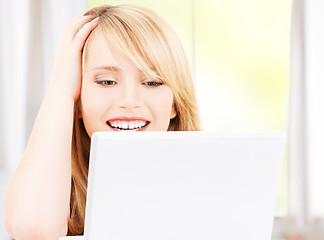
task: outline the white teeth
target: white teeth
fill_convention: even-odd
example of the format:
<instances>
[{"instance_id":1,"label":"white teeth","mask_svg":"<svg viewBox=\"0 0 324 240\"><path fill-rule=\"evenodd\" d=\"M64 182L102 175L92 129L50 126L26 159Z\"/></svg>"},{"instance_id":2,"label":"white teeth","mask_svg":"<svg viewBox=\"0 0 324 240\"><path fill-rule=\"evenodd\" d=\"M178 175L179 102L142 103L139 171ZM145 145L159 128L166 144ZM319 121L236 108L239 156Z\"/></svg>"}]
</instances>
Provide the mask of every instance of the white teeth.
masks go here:
<instances>
[{"instance_id":1,"label":"white teeth","mask_svg":"<svg viewBox=\"0 0 324 240\"><path fill-rule=\"evenodd\" d=\"M123 120L121 125L123 129L127 129L128 127L128 122L124 121Z\"/></svg>"},{"instance_id":2,"label":"white teeth","mask_svg":"<svg viewBox=\"0 0 324 240\"><path fill-rule=\"evenodd\" d=\"M115 121L109 121L109 125L114 128L120 130L135 130L135 131L139 130L145 126L146 126L146 122L141 120L131 121L122 121L119 120Z\"/></svg>"},{"instance_id":3,"label":"white teeth","mask_svg":"<svg viewBox=\"0 0 324 240\"><path fill-rule=\"evenodd\" d=\"M117 121L111 121L110 124L112 127L117 127L119 125Z\"/></svg>"}]
</instances>

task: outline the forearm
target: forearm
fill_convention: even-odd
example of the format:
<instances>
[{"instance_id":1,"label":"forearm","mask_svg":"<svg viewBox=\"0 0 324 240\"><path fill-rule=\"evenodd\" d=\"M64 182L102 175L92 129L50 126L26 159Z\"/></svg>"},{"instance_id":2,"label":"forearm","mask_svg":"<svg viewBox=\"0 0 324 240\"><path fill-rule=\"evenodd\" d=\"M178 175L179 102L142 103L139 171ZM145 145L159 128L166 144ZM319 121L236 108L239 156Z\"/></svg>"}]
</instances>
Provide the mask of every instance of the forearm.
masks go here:
<instances>
[{"instance_id":1,"label":"forearm","mask_svg":"<svg viewBox=\"0 0 324 240\"><path fill-rule=\"evenodd\" d=\"M71 145L73 121L73 109L74 103L73 99L62 95L49 92L41 107L34 126L28 145L19 165L16 170L11 180L7 190L6 199L6 225L11 234L18 238L20 233L25 232L22 228L29 226L37 228L47 228L53 235L58 234L64 234L67 229L67 218L69 214L69 207L71 180Z\"/></svg>"}]
</instances>

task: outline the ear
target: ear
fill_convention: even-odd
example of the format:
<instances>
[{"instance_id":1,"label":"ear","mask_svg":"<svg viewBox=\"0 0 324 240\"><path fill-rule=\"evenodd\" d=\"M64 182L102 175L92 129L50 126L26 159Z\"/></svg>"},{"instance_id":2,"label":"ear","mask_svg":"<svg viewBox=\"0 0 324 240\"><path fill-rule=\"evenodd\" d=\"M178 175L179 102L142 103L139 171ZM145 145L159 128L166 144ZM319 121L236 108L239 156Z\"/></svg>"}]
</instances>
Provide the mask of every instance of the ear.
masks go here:
<instances>
[{"instance_id":1,"label":"ear","mask_svg":"<svg viewBox=\"0 0 324 240\"><path fill-rule=\"evenodd\" d=\"M170 119L172 119L176 117L177 115L177 113L175 104L174 102L171 110Z\"/></svg>"}]
</instances>

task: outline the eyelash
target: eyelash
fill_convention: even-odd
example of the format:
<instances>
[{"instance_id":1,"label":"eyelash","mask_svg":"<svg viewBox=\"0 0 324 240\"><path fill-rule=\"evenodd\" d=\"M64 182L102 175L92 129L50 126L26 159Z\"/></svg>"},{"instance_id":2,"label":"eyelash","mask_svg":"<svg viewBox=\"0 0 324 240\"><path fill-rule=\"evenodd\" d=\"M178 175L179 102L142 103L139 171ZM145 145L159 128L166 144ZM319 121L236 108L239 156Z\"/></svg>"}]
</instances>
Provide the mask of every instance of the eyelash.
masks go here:
<instances>
[{"instance_id":1,"label":"eyelash","mask_svg":"<svg viewBox=\"0 0 324 240\"><path fill-rule=\"evenodd\" d=\"M96 81L96 83L100 85L107 86L115 85L117 83L115 81L111 80L103 80L101 81Z\"/></svg>"},{"instance_id":2,"label":"eyelash","mask_svg":"<svg viewBox=\"0 0 324 240\"><path fill-rule=\"evenodd\" d=\"M143 84L150 87L156 87L160 86L164 84L163 82L159 82L151 81L149 82L144 82Z\"/></svg>"},{"instance_id":3,"label":"eyelash","mask_svg":"<svg viewBox=\"0 0 324 240\"><path fill-rule=\"evenodd\" d=\"M96 81L97 84L105 86L111 86L117 84L115 81L111 80L106 80L102 81ZM156 87L160 86L164 84L165 83L161 82L149 81L151 82L147 82L141 83L144 85L150 87Z\"/></svg>"}]
</instances>

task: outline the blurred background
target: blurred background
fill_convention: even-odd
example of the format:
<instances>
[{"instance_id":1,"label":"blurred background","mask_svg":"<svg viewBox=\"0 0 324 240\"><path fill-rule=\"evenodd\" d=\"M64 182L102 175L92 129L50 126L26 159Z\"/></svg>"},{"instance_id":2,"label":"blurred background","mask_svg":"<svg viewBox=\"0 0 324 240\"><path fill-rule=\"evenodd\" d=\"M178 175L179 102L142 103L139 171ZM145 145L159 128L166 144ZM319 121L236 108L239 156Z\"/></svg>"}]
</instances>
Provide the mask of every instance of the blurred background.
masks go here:
<instances>
[{"instance_id":1,"label":"blurred background","mask_svg":"<svg viewBox=\"0 0 324 240\"><path fill-rule=\"evenodd\" d=\"M7 184L24 151L38 111L46 92L59 42L66 22L75 16L80 15L90 8L103 4L113 5L127 3L145 6L154 10L168 20L178 34L186 50L192 69L199 102L204 130L211 131L260 131L279 130L288 132L287 151L283 162L272 239L324 239L324 100L323 87L324 41L323 18L324 2L312 0L168 0L161 1L147 0L66 0L0 0L0 128L1 133L0 148L0 239L10 239L3 227L3 199Z\"/></svg>"}]
</instances>

